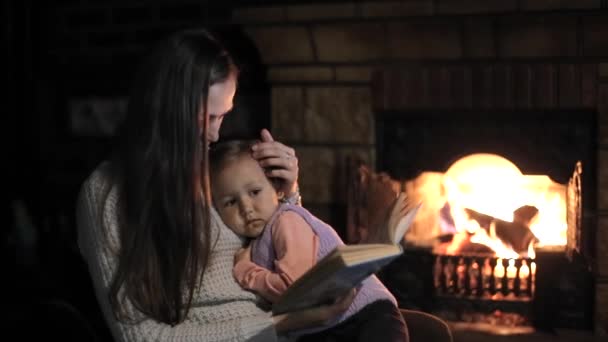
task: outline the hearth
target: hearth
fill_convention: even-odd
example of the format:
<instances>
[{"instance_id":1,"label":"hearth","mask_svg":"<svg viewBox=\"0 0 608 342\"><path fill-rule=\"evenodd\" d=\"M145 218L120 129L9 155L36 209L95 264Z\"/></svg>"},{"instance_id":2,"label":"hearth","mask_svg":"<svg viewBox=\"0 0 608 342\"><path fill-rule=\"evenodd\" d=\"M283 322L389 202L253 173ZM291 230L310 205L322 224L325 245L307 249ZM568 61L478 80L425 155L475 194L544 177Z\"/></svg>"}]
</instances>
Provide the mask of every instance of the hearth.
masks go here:
<instances>
[{"instance_id":1,"label":"hearth","mask_svg":"<svg viewBox=\"0 0 608 342\"><path fill-rule=\"evenodd\" d=\"M351 243L365 242L388 203L378 195L379 189L390 188L394 191L405 191L417 201L424 197L427 208L419 213L414 226L404 239L405 254L378 274L405 308L419 309L441 316L452 323L503 334L558 328L593 329L595 248L597 188L597 108L588 105L588 82L569 82L568 73L552 63L517 63L427 64L380 68L373 76L373 96L376 131L376 162L374 166L352 165L349 177L347 241ZM477 159L496 163L477 171L454 174L453 169L463 170L462 165L473 165ZM574 70L582 75L586 70L584 65L573 65ZM500 211L491 206L498 200L505 203ZM581 101L571 103L566 100L573 94ZM477 201L467 196L477 190ZM529 196L540 189L540 196Z\"/></svg>"},{"instance_id":2,"label":"hearth","mask_svg":"<svg viewBox=\"0 0 608 342\"><path fill-rule=\"evenodd\" d=\"M407 248L405 255L380 273L380 277L394 293L403 307L421 309L437 315L449 321L467 325L475 329L482 326L503 334L531 332L538 328L550 329L559 328L591 329L593 281L588 262L581 253L583 231L582 208L582 163L575 163L574 171L569 181L560 189L565 197L563 217L567 217L567 229L563 232L564 242L542 246L539 242L542 232L532 233L526 229L521 233L516 229L525 229L524 225L508 222L467 209L471 220L475 219L476 226L485 238L492 236L506 244L490 248L491 243L472 242L476 236L471 230L446 233L446 220L454 226L453 218L444 207L436 211L437 219L421 218L414 228L414 236L437 236L432 243L406 237L403 242ZM428 187L418 179L401 182L404 190L416 199L416 185L428 192ZM429 234L433 226L439 226L439 230ZM485 198L485 202L491 202L492 198ZM557 223L554 231L560 230ZM427 233L419 233L424 228Z\"/></svg>"},{"instance_id":3,"label":"hearth","mask_svg":"<svg viewBox=\"0 0 608 342\"><path fill-rule=\"evenodd\" d=\"M506 239L520 253L509 254L496 247L494 254L479 248L479 244L470 244L463 250L449 252L435 248L427 249L426 267L410 275L423 278L420 286L432 289L425 297L416 298L414 307L420 306L450 321L466 322L475 326L488 325L502 332L520 332L538 328L553 328L558 327L590 329L592 324L593 281L590 268L592 233L592 221L583 219L584 204L594 203L593 150L593 120L591 115L568 115L564 113L503 113L485 117L474 115L397 116L391 112L378 126L378 169L403 182L403 189L416 192L415 187L429 187L420 181L426 174L431 179L467 153L487 155L500 154L521 167L523 174L547 175L545 181L558 189L564 196L568 229L564 236L567 240L557 247L536 248L532 256L527 253L529 241L520 235L517 241ZM446 220L453 225L453 208L440 208L439 222L427 220L421 227L415 227L424 239L437 236L446 240ZM397 284L399 261L381 275L391 288L400 288L397 293L410 292L399 301L406 303L413 300L409 285ZM510 190L495 184L509 179L511 172L505 174L482 186L496 190L484 191L483 202L492 203L494 197L508 198ZM490 222L495 222L494 231L513 231L522 227L494 218L469 212L479 225L490 229ZM405 258L401 267L406 269L421 261L414 255ZM433 233L428 233L432 226L441 226ZM436 167L442 162L446 165L443 170ZM443 243L448 248L455 244ZM491 169L487 172L501 172ZM521 275L527 272L524 280Z\"/></svg>"},{"instance_id":4,"label":"hearth","mask_svg":"<svg viewBox=\"0 0 608 342\"><path fill-rule=\"evenodd\" d=\"M496 259L488 258L456 256L452 257L438 256L423 250L409 250L399 259L380 272L379 277L395 295L401 307L421 310L435 314L452 323L475 330L483 330L498 334L516 334L532 332L537 329L542 330L551 330L559 328L584 329L591 329L591 299L589 293L592 288L592 278L580 262L570 262L560 252L539 252L534 260L528 259L515 260L515 266L520 273L523 262L536 264L536 274L527 278L527 282L516 282L507 277L488 276L480 281L477 287L468 287L466 278L461 284L457 284L461 272L466 274L467 262L474 260L489 260L489 267L494 267ZM440 259L445 272L437 279L433 274L437 267L437 259ZM451 275L445 271L448 260L455 263ZM510 267L503 259L503 266Z\"/></svg>"},{"instance_id":5,"label":"hearth","mask_svg":"<svg viewBox=\"0 0 608 342\"><path fill-rule=\"evenodd\" d=\"M563 214L567 219L567 228L563 235L566 239L563 244L542 245L542 233L536 232L541 238L522 239L528 243L524 248L515 248L517 240L511 235L505 235L504 229L515 229L517 225L500 226L502 236L499 240L507 243L511 250L492 249L483 244L459 241L456 251L452 247L460 234L439 234L431 245L428 239L417 240L405 237L404 244L407 248L403 256L377 274L395 295L402 307L423 310L470 329L479 329L499 334L517 334L542 329L566 328L591 329L593 281L587 262L581 253L582 211L582 163L577 163L568 184L562 189L565 197ZM364 165L353 165L356 171L355 182L368 184L351 187L355 207L364 208L365 215L354 214L350 224L360 228L373 216L365 202L371 200L362 191L374 191L370 182L387 182L387 178L373 173ZM400 184L400 188L418 201L416 191L412 191L412 181L398 181L390 178L390 184ZM474 217L486 228L498 219L476 213ZM422 216L414 229L431 228L433 220ZM418 182L418 186L428 190L429 186ZM475 235L468 231L463 234L469 238ZM445 215L445 210L438 210L437 216ZM494 225L489 231L498 229ZM433 196L427 196L427 202Z\"/></svg>"}]
</instances>

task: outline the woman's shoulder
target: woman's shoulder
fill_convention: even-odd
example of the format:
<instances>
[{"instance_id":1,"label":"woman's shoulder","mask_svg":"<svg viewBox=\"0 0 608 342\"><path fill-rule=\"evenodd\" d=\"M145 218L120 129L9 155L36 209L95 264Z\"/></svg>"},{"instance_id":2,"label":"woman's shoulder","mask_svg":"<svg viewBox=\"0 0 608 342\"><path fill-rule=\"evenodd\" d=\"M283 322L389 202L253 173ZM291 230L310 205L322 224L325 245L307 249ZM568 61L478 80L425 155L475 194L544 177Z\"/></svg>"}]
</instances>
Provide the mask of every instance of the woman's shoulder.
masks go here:
<instances>
[{"instance_id":1,"label":"woman's shoulder","mask_svg":"<svg viewBox=\"0 0 608 342\"><path fill-rule=\"evenodd\" d=\"M113 183L114 172L111 161L103 161L97 165L93 171L87 176L83 183L82 188L92 188L101 187Z\"/></svg>"},{"instance_id":2,"label":"woman's shoulder","mask_svg":"<svg viewBox=\"0 0 608 342\"><path fill-rule=\"evenodd\" d=\"M114 215L115 213L119 195L117 178L110 162L104 161L99 164L83 182L80 191L78 201L80 206L86 206L91 216L105 215L109 213Z\"/></svg>"},{"instance_id":3,"label":"woman's shoulder","mask_svg":"<svg viewBox=\"0 0 608 342\"><path fill-rule=\"evenodd\" d=\"M95 236L95 240L104 235L110 245L117 246L117 231L119 219L118 200L119 194L114 178L111 164L108 162L101 162L84 181L81 187L77 202L77 208L79 245L84 237L89 236Z\"/></svg>"},{"instance_id":4,"label":"woman's shoulder","mask_svg":"<svg viewBox=\"0 0 608 342\"><path fill-rule=\"evenodd\" d=\"M237 249L243 245L244 239L235 233L228 227L225 224L222 220L217 211L217 209L212 206L210 208L210 214L211 232L212 240L221 245L215 247L233 249L237 246Z\"/></svg>"}]
</instances>

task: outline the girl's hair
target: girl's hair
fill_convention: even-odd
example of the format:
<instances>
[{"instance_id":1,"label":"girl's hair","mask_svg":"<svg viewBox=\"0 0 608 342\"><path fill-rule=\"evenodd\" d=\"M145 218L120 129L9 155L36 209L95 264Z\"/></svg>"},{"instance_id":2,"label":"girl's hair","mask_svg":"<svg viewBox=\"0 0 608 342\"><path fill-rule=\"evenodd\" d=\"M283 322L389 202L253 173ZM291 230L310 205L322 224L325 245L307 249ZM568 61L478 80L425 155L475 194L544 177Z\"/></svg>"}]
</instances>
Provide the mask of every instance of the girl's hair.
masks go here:
<instances>
[{"instance_id":1,"label":"girl's hair","mask_svg":"<svg viewBox=\"0 0 608 342\"><path fill-rule=\"evenodd\" d=\"M121 246L118 265L109 293L115 315L120 319L133 319L123 309L124 300L128 298L137 309L158 321L173 325L183 321L191 306L195 288L199 286L208 263L211 247L209 165L206 139L208 127L207 103L210 86L223 82L233 76L236 82L238 71L230 56L222 46L209 32L202 30L190 30L175 33L159 44L141 66L133 87L128 106L128 114L120 133L115 158L120 178L125 219L120 226ZM198 114L201 109L205 115L200 132Z\"/></svg>"},{"instance_id":2,"label":"girl's hair","mask_svg":"<svg viewBox=\"0 0 608 342\"><path fill-rule=\"evenodd\" d=\"M252 149L251 151L252 146L259 142L258 140L226 140L214 144L209 150L210 172L211 177L213 177L219 173L225 166L229 162L237 159L245 155L251 155Z\"/></svg>"},{"instance_id":3,"label":"girl's hair","mask_svg":"<svg viewBox=\"0 0 608 342\"><path fill-rule=\"evenodd\" d=\"M216 143L209 149L210 175L212 179L218 175L225 167L227 164L244 156L251 156L253 145L257 144L260 140L241 140L236 139L232 140L227 140ZM269 178L270 182L276 190L280 188L282 180L277 178ZM278 192L279 197L282 198L283 194Z\"/></svg>"}]
</instances>

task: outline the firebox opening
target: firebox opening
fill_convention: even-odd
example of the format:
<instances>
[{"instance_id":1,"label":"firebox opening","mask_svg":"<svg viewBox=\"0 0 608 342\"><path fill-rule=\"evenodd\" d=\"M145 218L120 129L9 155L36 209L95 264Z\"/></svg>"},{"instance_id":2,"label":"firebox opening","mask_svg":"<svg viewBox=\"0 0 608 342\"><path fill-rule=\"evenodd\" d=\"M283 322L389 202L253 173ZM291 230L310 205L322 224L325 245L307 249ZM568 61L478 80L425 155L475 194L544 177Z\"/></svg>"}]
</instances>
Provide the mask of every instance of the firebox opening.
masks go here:
<instances>
[{"instance_id":1,"label":"firebox opening","mask_svg":"<svg viewBox=\"0 0 608 342\"><path fill-rule=\"evenodd\" d=\"M414 202L423 202L424 206L405 238L407 242L419 246L434 244L434 253L452 255L471 253L496 255L501 258L513 259L523 257L534 258L536 247L552 247L565 250L568 235L567 216L567 204L568 184L557 183L545 175L524 175L517 166L502 156L486 153L479 153L463 157L450 166L445 173L423 172L413 180L405 181L405 191ZM449 241L440 243L438 237L453 236Z\"/></svg>"},{"instance_id":2,"label":"firebox opening","mask_svg":"<svg viewBox=\"0 0 608 342\"><path fill-rule=\"evenodd\" d=\"M595 188L596 114L592 111L476 111L457 112L427 111L413 112L385 111L376 114L377 144L377 159L376 170L387 173L408 191L424 185L423 178L432 179L425 187L436 188L443 201L429 206L432 214L417 218L418 230L423 233L425 239L406 240L413 248L379 275L396 295L402 306L427 310L454 322L482 323L496 326L591 329L592 323L593 278L590 271L590 263L593 257L593 213L595 209ZM574 258L568 257L566 224L568 188L578 164L585 170L579 176L584 188L578 194L581 207L579 254ZM466 169L481 160L482 167L476 170ZM500 208L493 207L496 202L503 202ZM434 226L436 231L428 232Z\"/></svg>"},{"instance_id":3,"label":"firebox opening","mask_svg":"<svg viewBox=\"0 0 608 342\"><path fill-rule=\"evenodd\" d=\"M458 160L468 155L483 154L499 156L516 167L510 171L506 169L504 176L495 176L490 180L495 185L485 187L488 192L495 191L494 197L501 197L501 187L505 188L506 180L510 177L525 175L521 179L548 189L554 189L568 183L577 162L581 162L584 169L581 178L584 189L582 197L583 212L595 213L596 195L596 113L592 111L575 110L569 111L476 111L384 111L376 114L377 148L376 170L388 173L393 178L399 180L414 180L426 173L429 177L444 173ZM587 258L594 259L593 250L594 229L590 228L592 215L583 215L581 244ZM516 208L509 204L506 211L493 214L482 209L477 211L506 221ZM482 204L496 202L485 200ZM500 200L512 201L511 197ZM525 212L526 208L521 208L520 213ZM470 211L468 216L476 214Z\"/></svg>"}]
</instances>

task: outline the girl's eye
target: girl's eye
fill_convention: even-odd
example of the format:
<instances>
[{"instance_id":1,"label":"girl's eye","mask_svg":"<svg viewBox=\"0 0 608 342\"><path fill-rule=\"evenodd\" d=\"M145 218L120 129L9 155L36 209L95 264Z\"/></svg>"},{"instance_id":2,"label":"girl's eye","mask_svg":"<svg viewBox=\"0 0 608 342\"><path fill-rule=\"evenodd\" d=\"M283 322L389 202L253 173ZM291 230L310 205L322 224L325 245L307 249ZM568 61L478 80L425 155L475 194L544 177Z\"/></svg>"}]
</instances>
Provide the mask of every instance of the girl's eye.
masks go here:
<instances>
[{"instance_id":1,"label":"girl's eye","mask_svg":"<svg viewBox=\"0 0 608 342\"><path fill-rule=\"evenodd\" d=\"M235 200L229 200L224 203L224 207L229 207L233 206L236 202Z\"/></svg>"},{"instance_id":2,"label":"girl's eye","mask_svg":"<svg viewBox=\"0 0 608 342\"><path fill-rule=\"evenodd\" d=\"M261 191L261 189L255 189L251 191L251 193L253 196L257 196Z\"/></svg>"}]
</instances>

